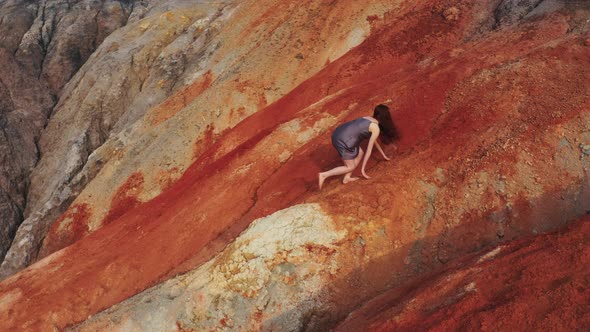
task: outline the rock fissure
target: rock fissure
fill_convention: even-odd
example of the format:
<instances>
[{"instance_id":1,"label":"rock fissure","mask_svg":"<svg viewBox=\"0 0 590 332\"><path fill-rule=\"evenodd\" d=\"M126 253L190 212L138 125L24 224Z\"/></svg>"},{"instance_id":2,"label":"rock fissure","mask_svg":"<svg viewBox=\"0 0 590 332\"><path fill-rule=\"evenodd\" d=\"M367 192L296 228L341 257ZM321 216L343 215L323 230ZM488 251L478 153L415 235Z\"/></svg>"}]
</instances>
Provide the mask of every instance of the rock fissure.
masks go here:
<instances>
[{"instance_id":1,"label":"rock fissure","mask_svg":"<svg viewBox=\"0 0 590 332\"><path fill-rule=\"evenodd\" d=\"M9 144L22 146L18 150L31 155L30 165L26 165L25 177L17 181L26 181L24 188L32 188L29 184L28 173L35 168L42 167L42 159L47 156L40 132L48 128L52 117L71 96L67 94L60 98L62 88L74 75L89 55L87 52L99 47L98 43L116 27L127 21L133 12L126 10L129 5L119 6L106 3L83 5L84 1L74 2L45 1L33 3L28 9L16 12L20 21L2 21L2 25L20 23L18 39L14 36L15 45L10 44L10 52L24 71L16 73L26 77L30 74L39 84L40 89L47 81L53 88L48 90L51 105L43 105L41 116L36 115L40 107L33 105L24 105L30 118L22 117L26 121L34 121L35 131L31 138L26 127L16 140L9 136ZM6 89L12 96L11 100L17 97L19 105L23 105L22 93L17 93L14 84ZM23 193L26 201L30 201L36 196L28 191ZM91 28L93 29L82 38L78 38L80 30ZM100 128L97 138L103 141L107 138L103 132L105 128ZM62 70L70 64L69 72L55 74L55 70ZM30 151L20 143L22 139L26 139L30 145ZM63 188L52 192L60 195L65 193ZM70 180L80 176L78 172L69 176ZM24 209L32 209L33 205L27 203ZM74 89L81 82L77 80L72 85ZM17 10L19 5L14 5L10 10ZM15 223L19 224L23 221L21 216ZM44 95L37 91L31 95ZM29 14L32 19L25 19ZM63 201L57 198L54 202ZM11 122L12 127L17 122ZM95 16L88 16L89 12ZM24 110L19 108L19 113Z\"/></svg>"},{"instance_id":2,"label":"rock fissure","mask_svg":"<svg viewBox=\"0 0 590 332\"><path fill-rule=\"evenodd\" d=\"M37 77L38 81L42 79L43 71L43 67L48 51L49 42L46 42L46 38L50 38L50 36L47 36L45 32L46 23L46 1L48 0L43 0L41 4L41 14L40 18L41 22L39 29L38 45L41 51L41 57L39 60L39 67Z\"/></svg>"}]
</instances>

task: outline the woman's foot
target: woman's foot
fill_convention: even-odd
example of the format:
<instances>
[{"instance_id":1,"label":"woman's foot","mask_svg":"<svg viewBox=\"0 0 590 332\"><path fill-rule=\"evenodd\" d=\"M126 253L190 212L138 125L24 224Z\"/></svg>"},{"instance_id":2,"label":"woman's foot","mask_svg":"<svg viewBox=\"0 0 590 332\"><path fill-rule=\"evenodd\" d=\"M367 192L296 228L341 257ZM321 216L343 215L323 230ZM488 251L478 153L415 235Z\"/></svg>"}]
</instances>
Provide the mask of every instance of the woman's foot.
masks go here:
<instances>
[{"instance_id":1,"label":"woman's foot","mask_svg":"<svg viewBox=\"0 0 590 332\"><path fill-rule=\"evenodd\" d=\"M318 173L318 185L320 190L321 190L324 182L326 178L326 176L322 173Z\"/></svg>"},{"instance_id":2,"label":"woman's foot","mask_svg":"<svg viewBox=\"0 0 590 332\"><path fill-rule=\"evenodd\" d=\"M342 182L344 183L342 184L346 184L350 182L353 182L360 179L357 177L345 177Z\"/></svg>"}]
</instances>

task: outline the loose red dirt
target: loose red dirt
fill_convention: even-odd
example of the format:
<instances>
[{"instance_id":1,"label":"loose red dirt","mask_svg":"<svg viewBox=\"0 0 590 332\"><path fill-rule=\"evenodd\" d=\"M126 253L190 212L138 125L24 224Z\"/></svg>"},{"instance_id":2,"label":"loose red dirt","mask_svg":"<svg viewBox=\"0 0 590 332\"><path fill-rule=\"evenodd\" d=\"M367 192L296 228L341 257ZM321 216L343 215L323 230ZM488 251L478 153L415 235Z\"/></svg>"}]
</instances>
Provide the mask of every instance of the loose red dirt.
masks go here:
<instances>
[{"instance_id":1,"label":"loose red dirt","mask_svg":"<svg viewBox=\"0 0 590 332\"><path fill-rule=\"evenodd\" d=\"M342 213L364 216L363 210L380 201L374 185L381 185L392 200L404 201L396 182L422 178L421 170L445 161L450 181L459 183L466 175L478 170L486 163L506 165L507 173L513 168L514 154L497 152L496 142L489 146L471 139L490 131L517 140L532 140L532 136L585 110L590 104L590 55L580 42L579 35L569 34L568 15L554 14L532 22L474 37L479 4L465 1L422 2L406 1L400 8L381 19L372 21L374 31L364 42L273 104L220 135L214 144L206 149L180 179L155 199L138 205L134 188L141 187L141 173L127 182L117 194L103 228L1 283L0 294L18 291L21 297L0 304L0 320L7 330L37 330L62 329L127 298L175 274L192 268L212 257L254 219L296 203L307 201L319 202L335 215ZM342 121L368 114L374 105L388 100L402 136L393 166L427 150L428 156L419 159L422 163L399 174L397 169L372 161L368 168L375 171L375 182L362 182L353 187L361 198L348 205L342 204L338 181L328 181L323 192L317 193L316 174L339 163L329 141L330 127L323 128L326 132L300 145L293 136L283 144L294 152L283 164L267 153L278 127L294 119L313 124L325 116L338 116ZM464 243L459 241L453 255L472 251L474 247L494 244L495 238L485 243L471 243L466 230ZM461 205L461 198L449 197L448 210ZM522 230L507 234L505 238L516 237L531 231L524 225ZM451 20L445 18L441 10L455 6ZM387 200L376 208L389 214ZM475 211L462 222L480 219ZM247 172L235 172L244 165L251 165ZM309 106L322 101L321 110ZM207 82L197 84L196 93Z\"/></svg>"},{"instance_id":2,"label":"loose red dirt","mask_svg":"<svg viewBox=\"0 0 590 332\"><path fill-rule=\"evenodd\" d=\"M54 223L48 233L43 246L39 254L39 259L45 257L49 254L66 247L81 239L89 233L88 220L90 219L91 211L90 207L86 204L82 204L72 206Z\"/></svg>"},{"instance_id":3,"label":"loose red dirt","mask_svg":"<svg viewBox=\"0 0 590 332\"><path fill-rule=\"evenodd\" d=\"M111 206L109 211L102 222L103 225L107 225L123 215L123 214L139 205L140 203L138 196L143 189L144 178L142 173L137 172L132 174L122 186L118 189L111 202Z\"/></svg>"},{"instance_id":4,"label":"loose red dirt","mask_svg":"<svg viewBox=\"0 0 590 332\"><path fill-rule=\"evenodd\" d=\"M587 306L590 301L590 217L587 217L557 232L511 242L487 253L488 257L482 253L463 259L451 265L443 273L425 280L408 291L392 290L367 303L363 308L351 314L346 321L338 327L335 331L454 331L458 330L501 331L523 330L580 331L590 327L590 311Z\"/></svg>"}]
</instances>

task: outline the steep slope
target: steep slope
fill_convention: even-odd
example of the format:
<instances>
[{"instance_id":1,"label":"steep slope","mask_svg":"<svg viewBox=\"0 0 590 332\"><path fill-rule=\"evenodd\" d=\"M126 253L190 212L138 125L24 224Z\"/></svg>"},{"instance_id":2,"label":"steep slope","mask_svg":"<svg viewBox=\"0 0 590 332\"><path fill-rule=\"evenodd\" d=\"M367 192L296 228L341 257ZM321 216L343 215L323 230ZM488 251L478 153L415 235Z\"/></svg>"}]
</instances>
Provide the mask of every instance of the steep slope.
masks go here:
<instances>
[{"instance_id":1,"label":"steep slope","mask_svg":"<svg viewBox=\"0 0 590 332\"><path fill-rule=\"evenodd\" d=\"M148 12L143 20L118 31L106 41L72 82L41 142L46 152L33 174L27 209L28 217L17 237L17 243L3 264L1 273L7 277L35 260L40 243L49 227L76 197L80 195L46 238L41 257L67 245L116 218L129 209L156 196L171 183L175 181L206 148L213 137L282 96L325 65L362 41L371 29L365 15L381 15L386 8L377 1L337 6L310 1L307 6L269 0L265 2L240 2L238 7L231 1L197 3L152 16ZM68 225L72 220L67 215L77 215L87 205L86 224L73 234ZM165 99L170 93L175 95L158 107L152 107ZM69 160L65 168L62 160ZM223 23L230 18L231 24Z\"/></svg>"},{"instance_id":2,"label":"steep slope","mask_svg":"<svg viewBox=\"0 0 590 332\"><path fill-rule=\"evenodd\" d=\"M329 218L323 217L314 205L299 205L258 220L215 260L190 273L166 282L163 286L145 292L92 318L72 331L102 331L124 326L126 331L194 330L199 331L214 327L236 331L313 329L318 312L330 316L336 309L320 310L322 303L314 303L322 297L321 279L325 275L337 275L337 247L344 234L331 228ZM588 306L590 269L587 265L589 252L590 218L586 218L559 232L510 242L490 250L469 256L451 264L441 273L412 280L407 286L394 288L380 295L349 315L334 331L503 330L583 330L590 325Z\"/></svg>"},{"instance_id":3,"label":"steep slope","mask_svg":"<svg viewBox=\"0 0 590 332\"><path fill-rule=\"evenodd\" d=\"M38 146L41 134L65 85L94 51L104 38L116 29L126 24L135 9L133 1L67 1L59 0L37 1L11 0L0 2L0 120L2 131L0 135L0 223L0 260L2 260L11 243L17 228L26 215L28 190L31 183L29 176L44 149Z\"/></svg>"},{"instance_id":4,"label":"steep slope","mask_svg":"<svg viewBox=\"0 0 590 332\"><path fill-rule=\"evenodd\" d=\"M484 253L460 261L449 266L445 272L429 280L414 283L414 288L404 294L401 290L391 291L380 296L349 316L335 331L364 331L471 330L489 331L532 330L580 331L590 328L590 313L588 306L590 295L590 269L587 264L590 259L590 218L586 217L567 228L551 234L511 242Z\"/></svg>"},{"instance_id":5,"label":"steep slope","mask_svg":"<svg viewBox=\"0 0 590 332\"><path fill-rule=\"evenodd\" d=\"M590 132L590 54L584 42L589 36L587 4L552 6L540 4L516 25L502 25L495 17L499 2L401 2L382 17L368 16L372 31L361 44L329 64L280 99L224 131L203 137L200 130L190 129L191 119L206 107L198 98L186 110L175 107L176 96L151 112L169 112L173 115L150 133L178 131L193 134L186 145L154 145L185 153L192 142L199 142L195 160L181 178L145 204L135 194L148 176L129 174L127 185L110 187L116 199L98 206L118 206L116 202L132 202L104 227L0 283L0 320L10 329L64 328L180 272L193 271L156 286L87 325L146 329L142 322L154 319L153 328L184 329L258 327L313 330L333 326L357 306L392 287L402 287L415 278L437 271L448 261L499 242L553 229L584 213L589 207L588 179ZM373 162L368 167L373 179L344 186L330 180L323 192L315 192L317 172L339 163L329 143L329 131L344 120L363 115L378 102L390 102L403 137L391 163ZM97 228L81 203L65 214L59 224L86 232ZM219 256L215 256L253 221L258 220ZM94 214L93 202L81 195L90 211ZM151 154L140 152L145 161L147 170ZM202 315L201 308L210 308L213 315ZM155 307L165 316L150 316ZM263 272L260 278L251 278L253 271ZM24 306L38 314L28 317ZM130 146L125 155L136 156ZM233 313L242 319L230 322Z\"/></svg>"},{"instance_id":6,"label":"steep slope","mask_svg":"<svg viewBox=\"0 0 590 332\"><path fill-rule=\"evenodd\" d=\"M125 23L127 27L118 30L103 43L105 27L113 30L121 26L105 22L103 10L92 16L84 8L81 13L75 12L63 19L56 17L68 34L65 38L58 34L54 43L66 45L54 47L62 52L74 52L78 49L70 43L92 43L93 47L101 46L74 77L65 77L60 86L67 82L53 111L52 117L38 142L40 158L30 177L30 187L27 193L26 209L22 212L25 219L16 235L11 248L0 268L0 276L5 277L25 267L35 260L41 243L51 224L68 206L76 196L100 169L104 161L102 156L92 156L92 152L103 144L112 133L117 132L143 114L150 106L158 103L185 85L183 78L187 64L193 62L202 50L199 45L207 41L206 35L215 31L215 27L209 27L209 21L215 21L226 4L219 1L212 5L196 3L188 7L178 5L184 1L173 1L166 4L152 5L146 2L134 7L134 2L126 2ZM54 66L64 71L68 66L59 56ZM115 11L117 3L103 2L105 8ZM80 7L97 6L83 1L74 5L74 9ZM61 7L73 6L67 2L58 2ZM201 35L194 48L186 50ZM83 61L93 52L85 52ZM55 81L55 75L47 75ZM86 24L89 19L95 24Z\"/></svg>"}]
</instances>

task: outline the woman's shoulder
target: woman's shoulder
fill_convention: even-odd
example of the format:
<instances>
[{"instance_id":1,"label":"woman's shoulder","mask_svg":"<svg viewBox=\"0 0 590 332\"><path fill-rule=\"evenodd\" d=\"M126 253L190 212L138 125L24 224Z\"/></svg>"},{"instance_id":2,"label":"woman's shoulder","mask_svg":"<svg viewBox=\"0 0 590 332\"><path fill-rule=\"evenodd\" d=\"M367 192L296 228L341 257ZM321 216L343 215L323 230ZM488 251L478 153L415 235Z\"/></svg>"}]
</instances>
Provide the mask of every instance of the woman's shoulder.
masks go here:
<instances>
[{"instance_id":1,"label":"woman's shoulder","mask_svg":"<svg viewBox=\"0 0 590 332\"><path fill-rule=\"evenodd\" d=\"M365 119L371 122L371 123L378 124L378 120L377 120L374 118L370 116L364 116L366 117L362 117L362 119Z\"/></svg>"}]
</instances>

